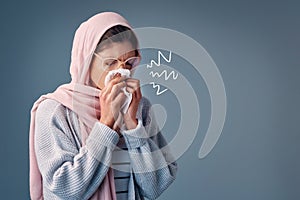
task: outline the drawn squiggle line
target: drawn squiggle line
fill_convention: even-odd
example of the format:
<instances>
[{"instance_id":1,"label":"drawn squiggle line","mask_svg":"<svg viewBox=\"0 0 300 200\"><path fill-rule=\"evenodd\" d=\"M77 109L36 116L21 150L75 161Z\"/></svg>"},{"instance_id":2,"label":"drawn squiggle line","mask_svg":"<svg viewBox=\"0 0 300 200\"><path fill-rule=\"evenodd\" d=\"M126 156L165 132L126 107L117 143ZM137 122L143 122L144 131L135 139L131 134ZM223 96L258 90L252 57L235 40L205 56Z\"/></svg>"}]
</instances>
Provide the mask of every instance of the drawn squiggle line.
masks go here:
<instances>
[{"instance_id":1,"label":"drawn squiggle line","mask_svg":"<svg viewBox=\"0 0 300 200\"><path fill-rule=\"evenodd\" d=\"M157 72L153 72L152 70L149 74L154 78L155 76L160 77L164 75L165 80L167 81L170 77L171 75L174 77L172 77L175 81L178 77L178 73L174 74L176 73L173 71L168 74L167 75L167 70L163 70L160 74Z\"/></svg>"},{"instance_id":2,"label":"drawn squiggle line","mask_svg":"<svg viewBox=\"0 0 300 200\"><path fill-rule=\"evenodd\" d=\"M163 93L169 89L165 89L161 91L160 90L160 85L153 83L155 82L150 82L150 85L151 83L153 88L157 88L156 94L157 96Z\"/></svg>"},{"instance_id":3,"label":"drawn squiggle line","mask_svg":"<svg viewBox=\"0 0 300 200\"><path fill-rule=\"evenodd\" d=\"M158 51L158 62L156 62L153 60L150 61L150 65L147 64L147 68L152 68L154 63L156 66L160 66L161 62L161 56L166 62L170 63L168 62L171 62L171 57L172 53L170 50L169 54L169 58L168 59L163 55L161 51Z\"/></svg>"}]
</instances>

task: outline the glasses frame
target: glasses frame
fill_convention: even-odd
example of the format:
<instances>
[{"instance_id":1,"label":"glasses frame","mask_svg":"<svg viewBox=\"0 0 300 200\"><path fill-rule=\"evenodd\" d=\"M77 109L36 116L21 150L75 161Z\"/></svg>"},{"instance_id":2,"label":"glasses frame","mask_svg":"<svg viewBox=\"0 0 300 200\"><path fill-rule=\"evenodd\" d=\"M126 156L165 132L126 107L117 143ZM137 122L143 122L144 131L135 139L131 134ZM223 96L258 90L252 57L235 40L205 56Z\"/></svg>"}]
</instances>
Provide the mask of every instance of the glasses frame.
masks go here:
<instances>
[{"instance_id":1,"label":"glasses frame","mask_svg":"<svg viewBox=\"0 0 300 200\"><path fill-rule=\"evenodd\" d=\"M136 69L139 64L141 59L140 56L134 56L130 57L124 61L121 61L121 60L117 58L109 57L105 58L98 54L94 52L93 54L98 58L102 60L101 67L104 71L111 71L106 69L110 68L108 67L105 68L104 65L104 61L108 59L113 59L118 61L118 62L117 66L121 66L122 65L126 66L126 62L128 62L128 60L135 58L139 59L138 60L137 64L136 65L131 67L132 68L127 70L134 71ZM117 69L119 68L114 68Z\"/></svg>"}]
</instances>

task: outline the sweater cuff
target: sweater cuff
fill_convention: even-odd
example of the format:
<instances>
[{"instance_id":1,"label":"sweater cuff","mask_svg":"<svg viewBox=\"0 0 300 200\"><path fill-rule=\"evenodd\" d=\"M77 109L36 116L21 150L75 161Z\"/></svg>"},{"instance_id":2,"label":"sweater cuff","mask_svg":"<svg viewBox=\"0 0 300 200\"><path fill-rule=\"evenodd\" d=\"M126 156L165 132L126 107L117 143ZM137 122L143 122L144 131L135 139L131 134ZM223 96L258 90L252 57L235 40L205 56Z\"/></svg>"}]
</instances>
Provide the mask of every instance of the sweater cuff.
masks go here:
<instances>
[{"instance_id":1,"label":"sweater cuff","mask_svg":"<svg viewBox=\"0 0 300 200\"><path fill-rule=\"evenodd\" d=\"M148 139L147 133L142 123L142 120L138 120L138 124L136 128L135 129L127 130L122 131L122 134L124 137L128 148L131 149L137 148L142 146L146 143L147 137Z\"/></svg>"},{"instance_id":2,"label":"sweater cuff","mask_svg":"<svg viewBox=\"0 0 300 200\"><path fill-rule=\"evenodd\" d=\"M89 135L86 141L86 147L92 154L96 159L100 160L103 154L103 147L107 147L113 151L119 140L119 136L118 133L107 126L99 122L96 122Z\"/></svg>"}]
</instances>

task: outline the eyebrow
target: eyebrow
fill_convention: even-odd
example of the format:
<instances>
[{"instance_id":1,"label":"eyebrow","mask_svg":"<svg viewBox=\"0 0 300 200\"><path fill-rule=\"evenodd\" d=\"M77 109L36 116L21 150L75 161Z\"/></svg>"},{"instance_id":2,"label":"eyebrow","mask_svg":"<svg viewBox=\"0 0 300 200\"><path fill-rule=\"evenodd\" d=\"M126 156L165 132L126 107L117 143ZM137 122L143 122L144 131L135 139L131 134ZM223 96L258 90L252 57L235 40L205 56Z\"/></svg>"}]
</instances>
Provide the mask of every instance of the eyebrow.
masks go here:
<instances>
[{"instance_id":1,"label":"eyebrow","mask_svg":"<svg viewBox=\"0 0 300 200\"><path fill-rule=\"evenodd\" d=\"M136 50L132 50L123 54L116 59L118 59L123 60L121 59L124 55L125 59L124 60L128 59L128 58L136 56ZM128 54L130 54L133 53L135 54L132 56Z\"/></svg>"},{"instance_id":2,"label":"eyebrow","mask_svg":"<svg viewBox=\"0 0 300 200\"><path fill-rule=\"evenodd\" d=\"M123 60L125 60L131 57L139 56L137 54L137 49L133 49L135 50L131 50L126 52L122 54L118 57L107 55L109 56L105 55L101 55L101 51L99 52L95 52L96 54L105 59L108 58L112 58L122 60L121 58L124 56L126 59ZM135 55L131 56L128 54L130 54L132 53Z\"/></svg>"}]
</instances>

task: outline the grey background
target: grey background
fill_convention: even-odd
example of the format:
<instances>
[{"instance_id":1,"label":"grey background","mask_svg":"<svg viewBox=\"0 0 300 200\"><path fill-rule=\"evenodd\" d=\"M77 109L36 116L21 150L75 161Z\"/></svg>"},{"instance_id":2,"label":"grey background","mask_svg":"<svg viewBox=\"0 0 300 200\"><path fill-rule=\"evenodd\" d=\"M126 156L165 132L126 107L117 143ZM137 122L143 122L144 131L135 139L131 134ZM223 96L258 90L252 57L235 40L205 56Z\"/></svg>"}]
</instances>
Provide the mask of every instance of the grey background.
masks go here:
<instances>
[{"instance_id":1,"label":"grey background","mask_svg":"<svg viewBox=\"0 0 300 200\"><path fill-rule=\"evenodd\" d=\"M70 80L69 72L70 52L74 33L81 22L98 12L105 11L119 11L134 27L153 26L169 28L185 33L202 44L215 61L223 77L227 93L228 107L226 123L221 137L213 151L203 160L198 159L198 153L209 119L209 100L206 88L200 77L192 74L190 79L198 93L201 109L201 121L198 135L189 149L178 161L179 169L176 180L159 199L203 199L207 200L230 199L272 199L300 199L299 146L300 141L299 116L300 91L299 86L300 20L299 3L295 1L222 1L153 1L84 1L74 0L28 1L11 1L1 2L0 14L1 26L0 49L1 69L1 136L0 199L29 199L28 184L28 140L30 109L34 101L42 94L53 91L57 86ZM165 126L165 132L176 130L170 124ZM153 101L166 101L166 99L158 99L152 94ZM166 133L167 139L172 137Z\"/></svg>"}]
</instances>

